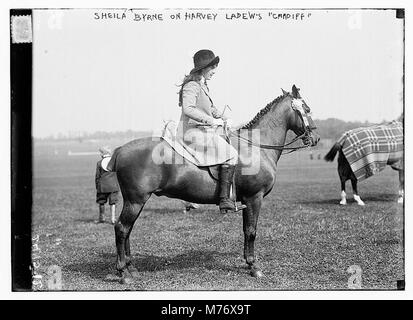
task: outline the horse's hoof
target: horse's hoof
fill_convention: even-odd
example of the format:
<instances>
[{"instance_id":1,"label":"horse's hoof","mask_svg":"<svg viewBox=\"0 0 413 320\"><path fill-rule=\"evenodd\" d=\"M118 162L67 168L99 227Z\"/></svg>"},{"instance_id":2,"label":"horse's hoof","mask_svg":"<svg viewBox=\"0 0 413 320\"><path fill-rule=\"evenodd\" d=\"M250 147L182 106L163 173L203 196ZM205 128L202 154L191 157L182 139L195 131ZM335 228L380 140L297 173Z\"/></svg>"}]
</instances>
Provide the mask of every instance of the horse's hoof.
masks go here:
<instances>
[{"instance_id":1,"label":"horse's hoof","mask_svg":"<svg viewBox=\"0 0 413 320\"><path fill-rule=\"evenodd\" d=\"M257 278L261 278L265 275L261 272L263 271L257 270L251 270L250 273L251 276Z\"/></svg>"},{"instance_id":2,"label":"horse's hoof","mask_svg":"<svg viewBox=\"0 0 413 320\"><path fill-rule=\"evenodd\" d=\"M120 281L121 284L125 284L128 285L132 283L133 283L133 278L129 277L122 277Z\"/></svg>"},{"instance_id":3,"label":"horse's hoof","mask_svg":"<svg viewBox=\"0 0 413 320\"><path fill-rule=\"evenodd\" d=\"M191 203L187 205L185 209L187 210L185 211L190 211L192 209L198 209L199 207L199 205L197 204Z\"/></svg>"},{"instance_id":4,"label":"horse's hoof","mask_svg":"<svg viewBox=\"0 0 413 320\"><path fill-rule=\"evenodd\" d=\"M119 276L112 274L107 274L105 278L106 281L117 281L121 278Z\"/></svg>"},{"instance_id":5,"label":"horse's hoof","mask_svg":"<svg viewBox=\"0 0 413 320\"><path fill-rule=\"evenodd\" d=\"M358 205L361 206L365 206L365 203L363 202L358 202Z\"/></svg>"},{"instance_id":6,"label":"horse's hoof","mask_svg":"<svg viewBox=\"0 0 413 320\"><path fill-rule=\"evenodd\" d=\"M139 273L138 268L137 270L134 266L130 266L129 265L128 270L133 278L135 278L139 276Z\"/></svg>"},{"instance_id":7,"label":"horse's hoof","mask_svg":"<svg viewBox=\"0 0 413 320\"><path fill-rule=\"evenodd\" d=\"M398 203L399 204L403 204L404 203L404 199L405 198L402 197L398 198L397 204Z\"/></svg>"},{"instance_id":8,"label":"horse's hoof","mask_svg":"<svg viewBox=\"0 0 413 320\"><path fill-rule=\"evenodd\" d=\"M132 276L128 268L128 266L121 271L120 272L121 280L120 278L120 283L123 284L130 284L134 281Z\"/></svg>"},{"instance_id":9,"label":"horse's hoof","mask_svg":"<svg viewBox=\"0 0 413 320\"><path fill-rule=\"evenodd\" d=\"M345 202L340 202L340 205L347 205L347 203Z\"/></svg>"}]
</instances>

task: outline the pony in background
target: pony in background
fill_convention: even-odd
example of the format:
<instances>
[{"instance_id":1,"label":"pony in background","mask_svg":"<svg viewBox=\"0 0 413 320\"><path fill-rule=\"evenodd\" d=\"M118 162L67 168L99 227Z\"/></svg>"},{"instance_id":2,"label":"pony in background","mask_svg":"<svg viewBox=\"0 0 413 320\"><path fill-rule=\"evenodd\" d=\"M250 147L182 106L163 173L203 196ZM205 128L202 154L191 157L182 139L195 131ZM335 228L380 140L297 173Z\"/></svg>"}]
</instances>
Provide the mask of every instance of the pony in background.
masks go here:
<instances>
[{"instance_id":1,"label":"pony in background","mask_svg":"<svg viewBox=\"0 0 413 320\"><path fill-rule=\"evenodd\" d=\"M403 126L400 121L394 121L389 123L380 125L355 129L345 132L324 157L325 161L333 161L338 151L338 172L341 183L341 205L347 205L345 187L346 180L351 180L354 200L361 206L365 205L358 193L357 187L357 183L366 179L382 171L388 165L399 172L399 194L398 203L403 203L404 199L404 143Z\"/></svg>"}]
</instances>

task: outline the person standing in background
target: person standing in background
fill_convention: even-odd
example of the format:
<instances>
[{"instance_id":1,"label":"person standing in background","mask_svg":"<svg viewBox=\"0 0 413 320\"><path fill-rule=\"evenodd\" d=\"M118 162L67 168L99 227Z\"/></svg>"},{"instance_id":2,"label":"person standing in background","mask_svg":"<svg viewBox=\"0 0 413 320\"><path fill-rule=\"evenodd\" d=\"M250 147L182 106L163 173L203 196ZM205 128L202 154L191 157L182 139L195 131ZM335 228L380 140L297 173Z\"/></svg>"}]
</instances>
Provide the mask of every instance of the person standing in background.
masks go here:
<instances>
[{"instance_id":1,"label":"person standing in background","mask_svg":"<svg viewBox=\"0 0 413 320\"><path fill-rule=\"evenodd\" d=\"M105 223L105 203L108 202L110 207L111 213L111 223L115 225L116 219L116 204L118 203L119 185L117 179L116 172L111 172L106 170L107 165L111 157L111 150L107 147L101 147L99 150L101 158L97 163L96 168L95 181L96 191L97 189L96 197L96 201L99 205L99 216L98 223Z\"/></svg>"}]
</instances>

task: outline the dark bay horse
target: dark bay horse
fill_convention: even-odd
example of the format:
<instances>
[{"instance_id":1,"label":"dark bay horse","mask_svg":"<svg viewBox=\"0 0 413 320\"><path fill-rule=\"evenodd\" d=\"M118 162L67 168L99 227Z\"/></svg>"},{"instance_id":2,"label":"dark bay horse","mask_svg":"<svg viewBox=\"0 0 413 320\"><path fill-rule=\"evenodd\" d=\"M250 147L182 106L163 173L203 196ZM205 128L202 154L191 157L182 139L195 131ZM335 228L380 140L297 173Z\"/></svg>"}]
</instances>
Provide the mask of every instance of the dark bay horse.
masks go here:
<instances>
[{"instance_id":1,"label":"dark bay horse","mask_svg":"<svg viewBox=\"0 0 413 320\"><path fill-rule=\"evenodd\" d=\"M109 170L116 171L124 202L122 211L115 227L117 254L117 263L116 267L120 274L122 283L129 283L137 273L137 269L131 264L130 242L129 238L134 224L145 204L152 194L185 200L190 202L208 204L217 204L219 194L217 181L213 179L207 170L197 167L179 155L163 139L151 137L134 140L116 149L108 166ZM235 185L237 197L246 207L243 211L244 257L251 271L252 276L259 277L263 275L256 262L254 251L254 245L258 218L263 198L272 190L276 179L276 172L277 162L285 146L286 135L288 130L292 131L309 146L315 146L319 140L319 136L311 130L315 128L308 112L311 111L299 94L299 89L293 86L292 93L285 92L265 107L246 125L232 133L231 143L238 148L240 160L237 166L235 177ZM163 150L164 160L161 164L155 163L153 154L159 151Z\"/></svg>"},{"instance_id":2,"label":"dark bay horse","mask_svg":"<svg viewBox=\"0 0 413 320\"><path fill-rule=\"evenodd\" d=\"M353 191L353 196L358 205L364 206L365 204L359 195L357 185L359 181L343 151L343 141L349 142L348 136L363 133L362 129L370 129L368 128L358 128L346 132L339 141L334 144L324 158L327 161L332 162L338 151L338 173L341 184L341 198L340 205L346 205L347 203L345 188L346 180L351 180L351 183ZM401 151L393 152L395 153L379 168L383 169L386 164L390 166L399 173L399 192L398 203L404 203L404 168L403 155ZM392 133L391 139L395 145L394 149L400 150L403 146L403 137L402 128L401 130L398 124L395 129L393 123L390 123L384 132L391 132L392 129L396 130L396 133ZM383 155L383 149L386 150L390 144L389 145L385 136L381 141L377 138L367 142L365 138L362 148L365 148L365 152L371 154L374 148L379 148L380 143L385 147L380 149ZM359 177L365 178L375 174L378 170L372 170L365 166L368 170L367 175L363 174L363 168L359 169ZM357 142L361 147L363 138L358 137ZM371 135L365 135L370 138ZM363 164L366 164L366 159ZM359 157L362 157L362 153Z\"/></svg>"}]
</instances>

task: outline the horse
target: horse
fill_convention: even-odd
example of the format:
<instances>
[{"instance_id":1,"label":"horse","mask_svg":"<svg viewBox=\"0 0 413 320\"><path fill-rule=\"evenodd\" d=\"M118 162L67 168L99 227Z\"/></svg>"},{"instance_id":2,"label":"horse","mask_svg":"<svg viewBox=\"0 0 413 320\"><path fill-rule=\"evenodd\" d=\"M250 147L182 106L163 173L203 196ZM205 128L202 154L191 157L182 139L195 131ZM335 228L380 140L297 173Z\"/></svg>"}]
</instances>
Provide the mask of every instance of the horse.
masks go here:
<instances>
[{"instance_id":1,"label":"horse","mask_svg":"<svg viewBox=\"0 0 413 320\"><path fill-rule=\"evenodd\" d=\"M331 148L324 158L327 161L332 162L338 151L338 173L341 183L341 198L340 205L346 205L347 203L345 188L346 181L351 180L354 200L361 206L365 205L358 192L357 183L375 174L384 169L386 165L390 165L393 169L398 171L399 175L399 182L398 203L404 203L404 189L403 130L400 122L395 121L387 125L382 125L350 130L343 134L339 140ZM381 159L375 158L374 154L379 154Z\"/></svg>"},{"instance_id":2,"label":"horse","mask_svg":"<svg viewBox=\"0 0 413 320\"><path fill-rule=\"evenodd\" d=\"M175 152L169 144L160 137L151 137L134 140L116 149L107 167L116 172L124 201L122 211L114 227L117 253L116 268L122 284L131 283L139 274L137 269L132 265L130 249L130 236L133 226L151 195L165 196L199 204L217 204L219 200L218 185L208 169L196 166ZM265 107L249 122L237 130L231 131L231 143L239 148L239 157L244 159L237 164L233 187L236 191L236 199L246 206L243 210L244 256L252 277L264 276L256 261L254 247L257 230L257 223L263 198L269 194L275 184L277 163L284 149L294 150L300 147L288 147L285 143L287 131L292 130L297 136L294 141L302 140L305 144L301 147L315 146L321 137L312 129L316 129L309 113L310 109L300 95L298 88L294 85L291 93L285 91ZM153 155L161 148L166 159L162 164L155 163Z\"/></svg>"}]
</instances>

